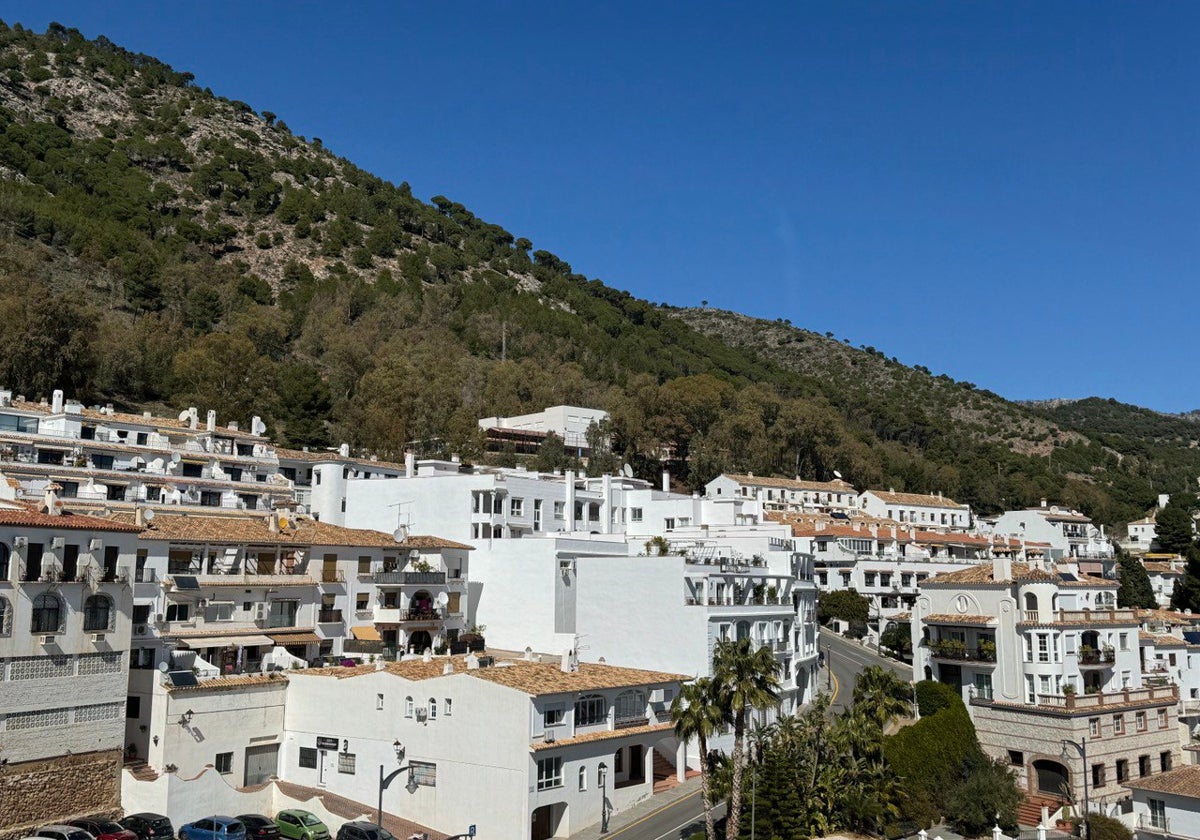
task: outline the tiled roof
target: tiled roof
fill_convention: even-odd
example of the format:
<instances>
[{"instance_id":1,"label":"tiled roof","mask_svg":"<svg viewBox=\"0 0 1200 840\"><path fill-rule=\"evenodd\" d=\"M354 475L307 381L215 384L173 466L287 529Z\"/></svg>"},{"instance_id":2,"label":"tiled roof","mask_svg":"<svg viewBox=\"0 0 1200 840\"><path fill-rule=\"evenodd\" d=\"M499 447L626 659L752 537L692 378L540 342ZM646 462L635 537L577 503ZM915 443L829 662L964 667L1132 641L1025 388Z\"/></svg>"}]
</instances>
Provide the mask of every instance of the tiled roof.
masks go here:
<instances>
[{"instance_id":1,"label":"tiled roof","mask_svg":"<svg viewBox=\"0 0 1200 840\"><path fill-rule=\"evenodd\" d=\"M310 451L289 449L276 446L276 456L282 460L296 460L314 463L347 463L361 466L403 471L405 468L403 464L355 456L343 457L335 450Z\"/></svg>"},{"instance_id":2,"label":"tiled roof","mask_svg":"<svg viewBox=\"0 0 1200 840\"><path fill-rule=\"evenodd\" d=\"M158 510L154 519L141 533L142 539L160 541L334 546L400 548L392 535L370 530L345 528L305 517L292 517L288 519L289 527L273 532L268 525L268 514L248 514L244 513L224 515L171 514ZM111 515L110 520L133 524L134 513L120 512Z\"/></svg>"},{"instance_id":3,"label":"tiled roof","mask_svg":"<svg viewBox=\"0 0 1200 840\"><path fill-rule=\"evenodd\" d=\"M1156 634L1145 631L1139 631L1139 641L1144 642L1151 643L1157 647L1181 647L1187 644L1184 640L1169 634Z\"/></svg>"},{"instance_id":4,"label":"tiled roof","mask_svg":"<svg viewBox=\"0 0 1200 840\"><path fill-rule=\"evenodd\" d=\"M274 684L285 688L288 680L280 675L272 673L263 675L242 675L221 677L200 681L198 685L192 686L177 686L165 685L166 690L170 693L193 693L221 691L228 691L245 687Z\"/></svg>"},{"instance_id":5,"label":"tiled roof","mask_svg":"<svg viewBox=\"0 0 1200 840\"><path fill-rule=\"evenodd\" d=\"M964 507L948 497L927 494L921 494L874 490L868 490L864 491L871 494L888 504L927 506L932 507Z\"/></svg>"},{"instance_id":6,"label":"tiled roof","mask_svg":"<svg viewBox=\"0 0 1200 840\"><path fill-rule=\"evenodd\" d=\"M53 529L86 530L109 532L135 533L141 530L138 527L102 518L65 512L55 515L41 513L26 506L10 508L0 508L0 525L16 527L31 527Z\"/></svg>"},{"instance_id":7,"label":"tiled roof","mask_svg":"<svg viewBox=\"0 0 1200 840\"><path fill-rule=\"evenodd\" d=\"M1170 562L1147 561L1143 561L1143 565L1148 573L1183 575L1184 571L1178 568L1173 568Z\"/></svg>"},{"instance_id":8,"label":"tiled roof","mask_svg":"<svg viewBox=\"0 0 1200 840\"><path fill-rule=\"evenodd\" d=\"M988 625L996 622L995 616L983 615L948 614L935 614L924 617L922 620L927 623L940 624L955 624Z\"/></svg>"},{"instance_id":9,"label":"tiled roof","mask_svg":"<svg viewBox=\"0 0 1200 840\"><path fill-rule=\"evenodd\" d=\"M475 547L432 535L409 535L399 544L399 548L412 549L452 549L473 551Z\"/></svg>"},{"instance_id":10,"label":"tiled roof","mask_svg":"<svg viewBox=\"0 0 1200 840\"><path fill-rule=\"evenodd\" d=\"M571 737L548 742L536 742L531 745L531 749L536 752L560 747L632 736L649 734L673 729L673 725L669 723L655 724L609 730L600 730Z\"/></svg>"},{"instance_id":11,"label":"tiled roof","mask_svg":"<svg viewBox=\"0 0 1200 840\"><path fill-rule=\"evenodd\" d=\"M791 490L809 490L840 493L854 492L855 488L849 483L839 479L827 482L762 476L755 476L747 474L734 474L726 473L726 477L740 484Z\"/></svg>"},{"instance_id":12,"label":"tiled roof","mask_svg":"<svg viewBox=\"0 0 1200 840\"><path fill-rule=\"evenodd\" d=\"M922 586L950 586L968 584L1007 584L1017 581L1040 581L1053 582L1063 587L1090 587L1117 588L1118 584L1114 581L1085 575L1076 575L1074 580L1067 580L1057 571L1051 572L1030 564L1016 562L1012 564L1012 580L994 581L993 563L982 563L969 568L937 575L926 580Z\"/></svg>"},{"instance_id":13,"label":"tiled roof","mask_svg":"<svg viewBox=\"0 0 1200 840\"><path fill-rule=\"evenodd\" d=\"M485 668L468 669L465 656L433 657L428 661L417 659L383 663L383 668L371 664L349 667L332 667L296 672L297 675L313 675L349 678L382 671L414 681L443 676L448 662L455 673L463 673L533 695L565 693L612 688L641 686L684 681L692 678L685 675L582 662L575 672L563 672L558 665L517 659Z\"/></svg>"},{"instance_id":14,"label":"tiled roof","mask_svg":"<svg viewBox=\"0 0 1200 840\"><path fill-rule=\"evenodd\" d=\"M1196 798L1200 798L1200 765L1193 764L1180 766L1168 771L1145 777L1127 780L1121 784L1128 788L1137 789Z\"/></svg>"},{"instance_id":15,"label":"tiled roof","mask_svg":"<svg viewBox=\"0 0 1200 840\"><path fill-rule=\"evenodd\" d=\"M1040 514L1050 521L1065 521L1085 523L1089 523L1093 520L1080 512L1067 509L1053 509L1049 507L1039 507L1026 508L1027 511Z\"/></svg>"},{"instance_id":16,"label":"tiled roof","mask_svg":"<svg viewBox=\"0 0 1200 840\"><path fill-rule=\"evenodd\" d=\"M1200 621L1200 614L1192 614L1158 608L1153 609L1143 609L1137 610L1138 618L1144 622L1160 622L1178 625L1189 625Z\"/></svg>"}]
</instances>

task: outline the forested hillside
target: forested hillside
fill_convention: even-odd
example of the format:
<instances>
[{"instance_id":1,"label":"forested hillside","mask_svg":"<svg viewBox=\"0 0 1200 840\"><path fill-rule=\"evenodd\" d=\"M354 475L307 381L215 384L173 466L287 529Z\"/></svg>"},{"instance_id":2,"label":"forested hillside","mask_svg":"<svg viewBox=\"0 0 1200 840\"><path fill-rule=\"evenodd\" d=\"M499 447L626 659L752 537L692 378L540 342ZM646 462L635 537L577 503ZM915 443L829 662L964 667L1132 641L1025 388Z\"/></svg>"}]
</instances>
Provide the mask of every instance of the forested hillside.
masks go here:
<instances>
[{"instance_id":1,"label":"forested hillside","mask_svg":"<svg viewBox=\"0 0 1200 840\"><path fill-rule=\"evenodd\" d=\"M567 262L439 195L426 202L332 154L319 140L295 136L275 113L212 95L185 72L55 24L44 35L0 23L0 383L36 399L58 386L88 401L110 401L129 408L214 408L224 420L266 416L277 440L294 446L341 442L392 457L407 447L482 459L476 417L523 412L566 401L610 410L617 456L651 477L666 457L678 477L695 488L723 468L829 478L836 468L857 485L940 491L987 511L1052 497L1113 523L1140 515L1158 492L1182 489L1200 470L1195 449L1177 436L1169 440L1147 425L1117 434L1087 417L1029 408L810 332L711 310L676 310L644 301L573 271Z\"/></svg>"}]
</instances>

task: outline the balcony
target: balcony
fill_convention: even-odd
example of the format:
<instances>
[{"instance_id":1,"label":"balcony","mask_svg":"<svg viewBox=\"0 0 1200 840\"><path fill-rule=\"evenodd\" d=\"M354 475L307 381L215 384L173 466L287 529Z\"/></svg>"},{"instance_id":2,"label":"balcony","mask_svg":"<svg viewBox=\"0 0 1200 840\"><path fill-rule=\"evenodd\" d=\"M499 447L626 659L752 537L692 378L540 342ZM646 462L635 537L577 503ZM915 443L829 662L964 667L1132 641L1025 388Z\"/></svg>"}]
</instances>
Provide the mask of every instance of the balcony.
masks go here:
<instances>
[{"instance_id":1,"label":"balcony","mask_svg":"<svg viewBox=\"0 0 1200 840\"><path fill-rule=\"evenodd\" d=\"M928 646L932 656L937 659L952 661L963 661L991 664L996 662L996 652L994 644L990 645L981 645L975 648L968 647L965 643L955 640L941 640L939 641L931 641Z\"/></svg>"},{"instance_id":2,"label":"balcony","mask_svg":"<svg viewBox=\"0 0 1200 840\"><path fill-rule=\"evenodd\" d=\"M446 573L438 571L405 571L401 573L403 578L402 583L406 585L427 585L438 586L445 585L446 581Z\"/></svg>"},{"instance_id":3,"label":"balcony","mask_svg":"<svg viewBox=\"0 0 1200 840\"><path fill-rule=\"evenodd\" d=\"M321 583L344 583L345 581L343 571L327 569L321 571Z\"/></svg>"},{"instance_id":4,"label":"balcony","mask_svg":"<svg viewBox=\"0 0 1200 840\"><path fill-rule=\"evenodd\" d=\"M614 729L623 729L649 725L649 718L644 714L639 715L634 715L614 718Z\"/></svg>"},{"instance_id":5,"label":"balcony","mask_svg":"<svg viewBox=\"0 0 1200 840\"><path fill-rule=\"evenodd\" d=\"M1086 648L1081 648L1078 655L1078 663L1080 667L1111 667L1115 662L1115 653L1112 649L1104 650L1098 650Z\"/></svg>"},{"instance_id":6,"label":"balcony","mask_svg":"<svg viewBox=\"0 0 1200 840\"><path fill-rule=\"evenodd\" d=\"M343 641L343 651L347 653L372 654L382 654L384 650L384 645L382 641L363 640L348 638Z\"/></svg>"},{"instance_id":7,"label":"balcony","mask_svg":"<svg viewBox=\"0 0 1200 840\"><path fill-rule=\"evenodd\" d=\"M1137 610L1130 608L1102 608L1093 610L1062 610L1054 611L1046 610L1038 611L1020 610L1020 622L1030 624L1077 624L1081 625L1104 624L1138 624Z\"/></svg>"},{"instance_id":8,"label":"balcony","mask_svg":"<svg viewBox=\"0 0 1200 840\"><path fill-rule=\"evenodd\" d=\"M340 623L343 621L342 610L334 608L327 608L318 610L318 623L326 624L327 623Z\"/></svg>"},{"instance_id":9,"label":"balcony","mask_svg":"<svg viewBox=\"0 0 1200 840\"><path fill-rule=\"evenodd\" d=\"M1070 714L1103 712L1106 708L1128 704L1152 704L1175 703L1178 699L1177 691L1174 685L1149 686L1138 689L1124 689L1117 691L1086 694L1066 694L1060 695L1038 694L1033 702L1023 704L1046 711ZM971 702L976 705L987 705L991 702L978 696L972 697Z\"/></svg>"},{"instance_id":10,"label":"balcony","mask_svg":"<svg viewBox=\"0 0 1200 840\"><path fill-rule=\"evenodd\" d=\"M445 618L445 610L433 609L411 608L403 612L400 621L403 623L414 623L437 622Z\"/></svg>"}]
</instances>

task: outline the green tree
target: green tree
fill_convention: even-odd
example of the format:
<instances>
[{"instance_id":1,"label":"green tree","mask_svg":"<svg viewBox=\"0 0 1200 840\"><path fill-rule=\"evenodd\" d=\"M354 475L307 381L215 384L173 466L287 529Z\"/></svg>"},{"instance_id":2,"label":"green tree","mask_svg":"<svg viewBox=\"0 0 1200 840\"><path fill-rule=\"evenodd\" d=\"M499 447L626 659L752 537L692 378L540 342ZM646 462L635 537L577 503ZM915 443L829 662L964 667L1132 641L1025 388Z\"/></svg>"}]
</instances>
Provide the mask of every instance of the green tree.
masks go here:
<instances>
[{"instance_id":1,"label":"green tree","mask_svg":"<svg viewBox=\"0 0 1200 840\"><path fill-rule=\"evenodd\" d=\"M865 715L883 729L893 718L910 715L912 706L913 690L911 683L899 678L891 669L876 665L868 667L858 674L853 693L853 703L856 708L861 708Z\"/></svg>"},{"instance_id":2,"label":"green tree","mask_svg":"<svg viewBox=\"0 0 1200 840\"><path fill-rule=\"evenodd\" d=\"M173 359L172 371L179 407L196 406L203 413L209 409L217 411L220 422L236 419L244 423L253 415L272 417L275 409L274 399L276 380L275 364L257 354L252 343L246 337L221 333L212 333L199 338L192 346L177 353Z\"/></svg>"},{"instance_id":3,"label":"green tree","mask_svg":"<svg viewBox=\"0 0 1200 840\"><path fill-rule=\"evenodd\" d=\"M1165 552L1181 554L1190 546L1195 544L1195 537L1193 527L1193 513L1195 505L1195 498L1187 494L1175 494L1164 508L1157 513L1155 529L1157 545Z\"/></svg>"},{"instance_id":4,"label":"green tree","mask_svg":"<svg viewBox=\"0 0 1200 840\"><path fill-rule=\"evenodd\" d=\"M282 426L282 438L289 446L323 446L329 444L329 436L326 424L332 405L332 396L328 386L317 369L307 364L292 362L281 367L277 379L277 392L279 400L278 418Z\"/></svg>"},{"instance_id":5,"label":"green tree","mask_svg":"<svg viewBox=\"0 0 1200 840\"><path fill-rule=\"evenodd\" d=\"M1141 562L1122 549L1118 549L1117 562L1119 585L1117 596L1118 606L1152 609L1158 606L1157 598L1145 567Z\"/></svg>"},{"instance_id":6,"label":"green tree","mask_svg":"<svg viewBox=\"0 0 1200 840\"><path fill-rule=\"evenodd\" d=\"M1022 795L1013 772L1003 764L988 760L977 761L972 764L966 776L946 797L944 815L959 833L967 837L983 836L997 821L1001 828L1009 832L1017 828L1016 815Z\"/></svg>"},{"instance_id":7,"label":"green tree","mask_svg":"<svg viewBox=\"0 0 1200 840\"><path fill-rule=\"evenodd\" d=\"M829 592L821 593L818 599L818 619L821 623L827 625L831 619L840 619L848 622L865 624L869 615L869 600L853 590L836 590Z\"/></svg>"},{"instance_id":8,"label":"green tree","mask_svg":"<svg viewBox=\"0 0 1200 840\"><path fill-rule=\"evenodd\" d=\"M742 789L748 717L749 711L773 707L779 700L779 663L770 649L765 646L755 648L748 639L720 641L717 645L713 659L713 677L722 695L727 698L733 725L734 742L731 757L732 767L729 814L726 827L726 840L733 840L738 837L743 797Z\"/></svg>"},{"instance_id":9,"label":"green tree","mask_svg":"<svg viewBox=\"0 0 1200 840\"><path fill-rule=\"evenodd\" d=\"M889 622L887 627L880 636L880 646L887 649L890 656L899 660L903 660L911 655L912 650L911 635L911 622Z\"/></svg>"},{"instance_id":10,"label":"green tree","mask_svg":"<svg viewBox=\"0 0 1200 840\"><path fill-rule=\"evenodd\" d=\"M671 713L676 737L685 744L693 740L697 742L700 757L701 789L707 840L716 840L716 835L712 810L708 748L708 739L728 722L728 706L726 698L720 695L720 685L708 678L700 678L691 683L684 685L672 704Z\"/></svg>"}]
</instances>

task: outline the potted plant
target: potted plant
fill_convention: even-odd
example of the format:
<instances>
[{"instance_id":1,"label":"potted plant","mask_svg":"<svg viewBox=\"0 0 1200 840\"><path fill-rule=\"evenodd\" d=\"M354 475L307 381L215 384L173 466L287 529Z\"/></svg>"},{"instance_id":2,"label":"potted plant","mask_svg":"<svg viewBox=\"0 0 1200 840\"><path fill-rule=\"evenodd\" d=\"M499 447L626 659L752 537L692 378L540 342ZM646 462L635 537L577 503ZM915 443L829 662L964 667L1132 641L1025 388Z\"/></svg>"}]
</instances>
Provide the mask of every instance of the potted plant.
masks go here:
<instances>
[{"instance_id":1,"label":"potted plant","mask_svg":"<svg viewBox=\"0 0 1200 840\"><path fill-rule=\"evenodd\" d=\"M773 602L778 602L778 588L774 585L772 585L767 588L767 593L768 601Z\"/></svg>"},{"instance_id":2,"label":"potted plant","mask_svg":"<svg viewBox=\"0 0 1200 840\"><path fill-rule=\"evenodd\" d=\"M1066 696L1072 696L1076 695L1077 691L1076 686L1072 683L1068 683L1063 686L1063 694Z\"/></svg>"},{"instance_id":3,"label":"potted plant","mask_svg":"<svg viewBox=\"0 0 1200 840\"><path fill-rule=\"evenodd\" d=\"M979 646L979 652L983 660L995 662L996 657L996 644L994 641L985 639L980 641Z\"/></svg>"}]
</instances>

